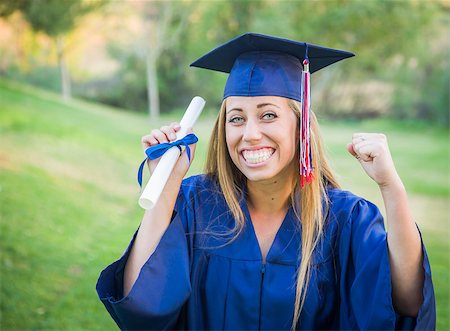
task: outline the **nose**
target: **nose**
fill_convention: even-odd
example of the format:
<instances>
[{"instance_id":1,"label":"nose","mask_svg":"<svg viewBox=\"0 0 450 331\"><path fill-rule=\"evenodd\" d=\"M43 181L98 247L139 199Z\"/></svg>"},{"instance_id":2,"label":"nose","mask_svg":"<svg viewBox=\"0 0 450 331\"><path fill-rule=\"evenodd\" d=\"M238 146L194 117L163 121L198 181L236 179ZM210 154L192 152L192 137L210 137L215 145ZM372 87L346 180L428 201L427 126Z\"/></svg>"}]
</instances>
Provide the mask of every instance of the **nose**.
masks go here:
<instances>
[{"instance_id":1,"label":"nose","mask_svg":"<svg viewBox=\"0 0 450 331\"><path fill-rule=\"evenodd\" d=\"M258 141L260 140L262 136L261 129L258 123L254 120L248 120L245 126L243 134L243 140L246 142L251 142Z\"/></svg>"}]
</instances>

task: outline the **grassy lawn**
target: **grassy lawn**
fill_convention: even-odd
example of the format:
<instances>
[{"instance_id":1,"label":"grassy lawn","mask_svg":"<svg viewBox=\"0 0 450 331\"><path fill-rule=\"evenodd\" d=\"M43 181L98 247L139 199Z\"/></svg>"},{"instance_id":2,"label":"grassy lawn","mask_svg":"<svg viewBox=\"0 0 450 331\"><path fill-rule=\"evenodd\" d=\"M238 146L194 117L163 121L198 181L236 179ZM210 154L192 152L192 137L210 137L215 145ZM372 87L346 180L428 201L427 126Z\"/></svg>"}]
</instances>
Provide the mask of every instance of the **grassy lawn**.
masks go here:
<instances>
[{"instance_id":1,"label":"grassy lawn","mask_svg":"<svg viewBox=\"0 0 450 331\"><path fill-rule=\"evenodd\" d=\"M150 129L180 118L180 114L166 115L159 122L151 123L146 116L128 113L98 105L75 100L65 105L58 95L0 80L0 200L1 330L102 330L115 329L115 325L96 296L95 285L100 270L119 257L140 221L143 212L137 204L139 189L136 182L137 167L142 159L140 137ZM381 198L374 183L365 175L356 161L346 153L345 147L353 132L372 131L387 133L398 169L409 191L412 209L421 228L431 262L438 309L438 330L449 330L449 199L449 137L447 131L417 124L409 125L384 121L371 121L358 123L323 123L322 128L329 155L344 187L381 205ZM196 128L200 141L190 174L201 173L213 120L210 115L201 117Z\"/></svg>"}]
</instances>

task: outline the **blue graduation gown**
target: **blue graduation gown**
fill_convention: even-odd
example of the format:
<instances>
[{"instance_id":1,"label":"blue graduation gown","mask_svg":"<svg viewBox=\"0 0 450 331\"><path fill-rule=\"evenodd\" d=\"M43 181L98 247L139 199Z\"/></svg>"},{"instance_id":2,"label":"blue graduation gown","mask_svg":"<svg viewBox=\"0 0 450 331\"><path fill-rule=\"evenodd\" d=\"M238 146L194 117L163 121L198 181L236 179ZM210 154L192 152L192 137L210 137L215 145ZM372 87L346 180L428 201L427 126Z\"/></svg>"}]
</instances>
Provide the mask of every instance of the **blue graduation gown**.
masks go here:
<instances>
[{"instance_id":1,"label":"blue graduation gown","mask_svg":"<svg viewBox=\"0 0 450 331\"><path fill-rule=\"evenodd\" d=\"M218 186L208 176L200 175L183 180L171 223L154 252L142 268L134 286L128 296L123 297L123 271L134 237L122 257L102 271L97 284L97 294L120 329L136 330L165 329L289 330L292 323L295 295L295 283L301 236L299 221L290 207L263 264L261 253L245 200L240 199L246 222L242 232L237 239L230 243L226 231L233 228L234 222ZM388 260L387 239L382 216L376 206L346 191L329 188L328 193L331 204L326 218L324 235L314 254L311 276L304 306L297 329L370 329L375 330L410 329L435 330L435 302L429 262L423 244L425 278L423 291L424 301L416 318L397 315L393 307L390 269Z\"/></svg>"}]
</instances>

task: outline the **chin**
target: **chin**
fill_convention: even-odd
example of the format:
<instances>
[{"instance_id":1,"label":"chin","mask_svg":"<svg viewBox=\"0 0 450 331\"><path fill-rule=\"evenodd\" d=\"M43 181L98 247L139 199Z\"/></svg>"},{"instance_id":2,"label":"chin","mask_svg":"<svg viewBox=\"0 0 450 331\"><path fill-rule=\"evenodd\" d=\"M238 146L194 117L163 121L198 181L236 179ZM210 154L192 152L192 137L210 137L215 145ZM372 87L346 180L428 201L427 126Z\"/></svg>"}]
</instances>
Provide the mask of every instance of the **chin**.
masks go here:
<instances>
[{"instance_id":1,"label":"chin","mask_svg":"<svg viewBox=\"0 0 450 331\"><path fill-rule=\"evenodd\" d=\"M262 168L258 168L238 167L238 168L248 181L257 182L261 182L278 180L281 182L287 180L295 173L295 168L293 163L288 166L283 168L277 167L271 166L273 167L267 166Z\"/></svg>"},{"instance_id":2,"label":"chin","mask_svg":"<svg viewBox=\"0 0 450 331\"><path fill-rule=\"evenodd\" d=\"M279 172L277 173L270 172L264 171L244 171L240 170L248 181L257 182L267 181L276 179L280 174Z\"/></svg>"}]
</instances>

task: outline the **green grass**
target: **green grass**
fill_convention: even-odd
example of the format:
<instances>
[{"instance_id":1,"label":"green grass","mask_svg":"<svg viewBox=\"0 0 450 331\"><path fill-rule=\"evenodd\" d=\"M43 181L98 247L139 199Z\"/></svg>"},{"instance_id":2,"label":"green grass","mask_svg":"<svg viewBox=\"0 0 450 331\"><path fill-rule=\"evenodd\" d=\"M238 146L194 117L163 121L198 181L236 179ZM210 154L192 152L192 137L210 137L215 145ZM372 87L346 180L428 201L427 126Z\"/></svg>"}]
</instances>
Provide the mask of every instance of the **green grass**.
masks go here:
<instances>
[{"instance_id":1,"label":"green grass","mask_svg":"<svg viewBox=\"0 0 450 331\"><path fill-rule=\"evenodd\" d=\"M66 104L56 95L22 85L0 80L0 194L1 330L97 330L114 329L115 325L96 296L95 283L101 269L121 255L143 214L137 203L139 192L136 182L137 167L142 158L140 137L150 129L180 118L180 113L164 116L159 122L151 123L147 117L76 100ZM448 160L448 132L421 125L412 126L384 121L372 121L359 123L323 123L322 128L330 156L344 187L378 203L382 202L376 187L362 171L356 161L346 153L345 146L354 131L378 131L387 133L397 166L409 190L412 208L423 233L431 261L437 300L439 330L449 330L448 199L449 195ZM189 174L201 172L206 153L207 143L214 118L209 115L200 118L195 130L201 139Z\"/></svg>"}]
</instances>

